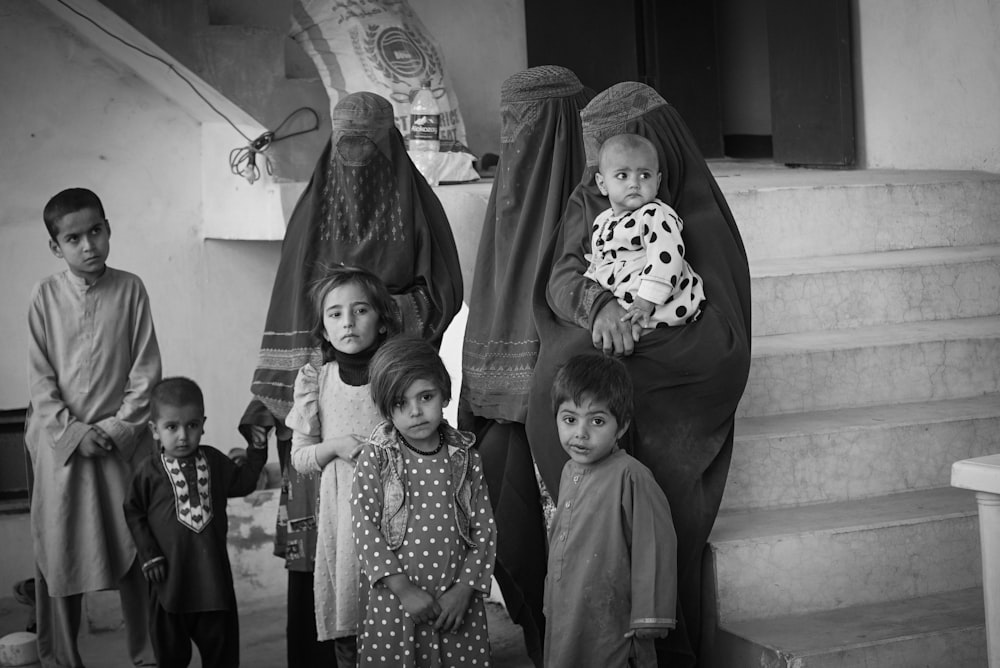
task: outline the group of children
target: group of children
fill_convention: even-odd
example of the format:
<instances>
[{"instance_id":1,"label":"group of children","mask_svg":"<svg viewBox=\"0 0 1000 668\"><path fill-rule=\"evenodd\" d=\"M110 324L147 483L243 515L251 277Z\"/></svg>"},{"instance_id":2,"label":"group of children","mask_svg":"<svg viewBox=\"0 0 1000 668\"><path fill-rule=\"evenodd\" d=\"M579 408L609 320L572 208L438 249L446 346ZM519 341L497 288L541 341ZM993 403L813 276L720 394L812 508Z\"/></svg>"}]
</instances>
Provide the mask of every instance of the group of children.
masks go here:
<instances>
[{"instance_id":1,"label":"group of children","mask_svg":"<svg viewBox=\"0 0 1000 668\"><path fill-rule=\"evenodd\" d=\"M225 454L201 442L205 421L204 400L196 382L178 377L161 380L160 358L145 290L139 277L106 266L111 230L98 196L85 189L59 192L44 208L50 248L69 268L36 286L29 311L31 404L25 437L33 465L32 529L35 552L39 652L44 665L81 666L77 644L83 592L119 589L134 665L153 665L145 643L149 637L159 666L187 666L193 641L207 666L236 666L239 662L239 636L233 580L227 552L226 498L250 494L267 459L267 440L253 439L248 450ZM474 436L450 427L442 415L451 398L451 378L431 343L401 334L393 300L383 282L363 268L335 267L311 288L323 365L302 367L295 382L294 405L284 422L293 431L291 461L297 474L318 476L317 545L313 579L317 637L335 641L338 665L488 666L490 650L484 601L490 590L497 536ZM630 426L633 399L630 378L620 361L597 353L573 358L560 369L551 393L560 442L568 456L552 523L545 594L545 666L656 665L653 641L675 627L675 536L667 500L648 470L617 445ZM642 137L623 135L606 141L596 181L612 207L594 223L591 277L616 292L632 328L685 324L698 318L704 299L698 275L684 262L680 218L655 197L660 176L654 147Z\"/></svg>"}]
</instances>

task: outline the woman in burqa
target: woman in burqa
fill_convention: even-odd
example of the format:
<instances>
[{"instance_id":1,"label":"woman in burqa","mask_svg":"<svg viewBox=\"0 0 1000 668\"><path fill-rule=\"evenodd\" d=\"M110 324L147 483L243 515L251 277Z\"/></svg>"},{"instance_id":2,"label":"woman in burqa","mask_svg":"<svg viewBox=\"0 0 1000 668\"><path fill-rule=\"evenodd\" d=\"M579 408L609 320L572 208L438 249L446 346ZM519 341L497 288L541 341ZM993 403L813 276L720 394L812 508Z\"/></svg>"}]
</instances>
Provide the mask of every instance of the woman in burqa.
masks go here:
<instances>
[{"instance_id":1,"label":"woman in burqa","mask_svg":"<svg viewBox=\"0 0 1000 668\"><path fill-rule=\"evenodd\" d=\"M463 349L463 370L459 409L459 426L475 432L498 528L498 551L495 575L511 618L523 628L528 655L541 667L544 630L542 603L546 563L546 538L538 486L524 427L528 398L539 342L532 315L531 294L541 247L551 235L583 170L584 160L579 113L591 97L571 70L555 66L535 67L509 77L501 86L501 153L480 240Z\"/></svg>"},{"instance_id":2,"label":"woman in burqa","mask_svg":"<svg viewBox=\"0 0 1000 668\"><path fill-rule=\"evenodd\" d=\"M535 296L535 321L541 342L526 424L529 442L544 484L555 493L566 455L560 446L548 393L556 368L572 355L596 349L622 357L634 383L636 402L633 427L625 438L633 456L650 468L669 500L677 536L678 626L657 647L660 666L696 666L701 634L702 556L720 504L732 453L735 411L746 384L750 361L750 284L746 253L731 211L680 115L649 86L625 81L597 95L581 113L587 165L581 181L573 192L560 226L541 260ZM704 280L707 306L701 319L685 326L654 329L634 342L629 325L619 320L624 313L612 294L584 276L591 240L591 226L597 214L609 206L594 182L600 144L609 137L626 131L648 138L657 149L662 176L658 196L677 211L684 222L685 258Z\"/></svg>"},{"instance_id":3,"label":"woman in burqa","mask_svg":"<svg viewBox=\"0 0 1000 668\"><path fill-rule=\"evenodd\" d=\"M308 362L322 364L318 347L309 334L317 316L307 294L311 283L333 265L362 266L380 277L394 297L405 333L420 334L438 346L444 332L461 305L463 287L457 251L451 229L439 200L408 158L401 135L394 125L391 103L374 93L362 92L346 95L335 107L332 117L332 136L292 214L286 232L251 390L253 398L240 422L239 430L247 440L266 439L270 429L275 427L283 481L274 552L285 559L288 572L288 661L290 666L336 665L331 642L316 643L312 575L316 535L314 515L315 480L289 470L290 432L282 423L293 403L293 386L298 369Z\"/></svg>"}]
</instances>

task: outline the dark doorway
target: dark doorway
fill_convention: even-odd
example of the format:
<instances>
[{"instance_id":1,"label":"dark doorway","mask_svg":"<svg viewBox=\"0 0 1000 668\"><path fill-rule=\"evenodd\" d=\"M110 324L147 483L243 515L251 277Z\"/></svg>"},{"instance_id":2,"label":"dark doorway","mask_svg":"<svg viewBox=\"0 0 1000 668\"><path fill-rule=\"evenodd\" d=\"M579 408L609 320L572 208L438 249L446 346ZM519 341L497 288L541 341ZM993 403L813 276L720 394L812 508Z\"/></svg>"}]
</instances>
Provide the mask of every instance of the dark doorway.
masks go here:
<instances>
[{"instance_id":1,"label":"dark doorway","mask_svg":"<svg viewBox=\"0 0 1000 668\"><path fill-rule=\"evenodd\" d=\"M528 66L552 64L565 66L574 71L585 85L598 92L620 81L640 81L653 87L682 114L706 157L722 157L722 143L714 3L644 0L609 3L605 0L525 0Z\"/></svg>"},{"instance_id":2,"label":"dark doorway","mask_svg":"<svg viewBox=\"0 0 1000 668\"><path fill-rule=\"evenodd\" d=\"M768 158L790 164L846 166L854 164L853 83L851 76L851 29L848 0L713 0L709 2L683 2L679 0L634 0L611 4L594 0L525 0L528 65L558 64L570 68L595 92L626 79L644 82L653 87L682 114L706 158L735 157Z\"/></svg>"}]
</instances>

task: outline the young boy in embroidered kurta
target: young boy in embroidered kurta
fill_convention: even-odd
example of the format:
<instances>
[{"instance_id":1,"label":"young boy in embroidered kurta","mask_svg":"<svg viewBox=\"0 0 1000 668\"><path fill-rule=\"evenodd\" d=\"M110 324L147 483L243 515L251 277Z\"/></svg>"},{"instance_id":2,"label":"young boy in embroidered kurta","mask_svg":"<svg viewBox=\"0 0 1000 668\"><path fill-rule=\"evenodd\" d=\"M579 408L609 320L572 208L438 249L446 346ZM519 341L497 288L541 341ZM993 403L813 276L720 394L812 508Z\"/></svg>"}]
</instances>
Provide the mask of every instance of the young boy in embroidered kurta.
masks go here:
<instances>
[{"instance_id":1,"label":"young boy in embroidered kurta","mask_svg":"<svg viewBox=\"0 0 1000 668\"><path fill-rule=\"evenodd\" d=\"M496 549L495 525L478 453L473 449L474 435L454 429L444 421L442 411L450 399L450 377L431 343L411 337L398 337L387 342L375 353L370 366L370 388L373 401L387 421L377 426L356 467L353 502L354 532L363 575L367 578L365 621L358 645L358 664L405 668L489 667L491 658L484 600L490 589Z\"/></svg>"},{"instance_id":2,"label":"young boy in embroidered kurta","mask_svg":"<svg viewBox=\"0 0 1000 668\"><path fill-rule=\"evenodd\" d=\"M590 263L584 275L612 292L626 312L622 320L632 322L636 341L643 328L677 326L693 322L700 317L705 298L702 280L686 261L682 236L683 222L672 208L657 198L661 177L656 150L649 140L635 134L621 134L610 137L602 144L595 181L601 193L609 199L610 207L598 215L593 223Z\"/></svg>"},{"instance_id":3,"label":"young boy in embroidered kurta","mask_svg":"<svg viewBox=\"0 0 1000 668\"><path fill-rule=\"evenodd\" d=\"M197 385L187 378L165 378L152 392L150 427L161 451L148 457L134 474L123 510L142 559L142 570L150 584L150 629L159 666L186 666L191 662L191 640L198 646L203 666L224 667L239 666L239 629L233 581L227 547L228 519L226 513L226 497L244 496L253 491L267 458L267 447L249 446L245 460L237 463L210 446L200 445L205 420L203 395Z\"/></svg>"},{"instance_id":4,"label":"young boy in embroidered kurta","mask_svg":"<svg viewBox=\"0 0 1000 668\"><path fill-rule=\"evenodd\" d=\"M655 668L657 662L653 639L665 637L676 624L676 538L666 497L648 469L617 446L630 424L633 400L631 382L623 363L611 357L589 354L572 357L558 372L551 391L561 445L571 459L564 465L550 537L544 607L546 617L545 668L592 666L633 666Z\"/></svg>"},{"instance_id":5,"label":"young boy in embroidered kurta","mask_svg":"<svg viewBox=\"0 0 1000 668\"><path fill-rule=\"evenodd\" d=\"M146 586L136 560L136 551L120 510L134 462L140 461L151 450L151 438L147 427L149 390L161 378L160 356L145 288L138 276L106 266L111 231L100 198L88 189L74 188L57 193L46 205L43 213L52 254L66 262L68 270L43 279L33 290L28 316L30 404L24 435L34 472L31 505L32 540L36 563L36 591L39 658L44 665L83 666L77 645L83 593L119 588L131 663L149 666L153 661L146 628Z\"/></svg>"}]
</instances>

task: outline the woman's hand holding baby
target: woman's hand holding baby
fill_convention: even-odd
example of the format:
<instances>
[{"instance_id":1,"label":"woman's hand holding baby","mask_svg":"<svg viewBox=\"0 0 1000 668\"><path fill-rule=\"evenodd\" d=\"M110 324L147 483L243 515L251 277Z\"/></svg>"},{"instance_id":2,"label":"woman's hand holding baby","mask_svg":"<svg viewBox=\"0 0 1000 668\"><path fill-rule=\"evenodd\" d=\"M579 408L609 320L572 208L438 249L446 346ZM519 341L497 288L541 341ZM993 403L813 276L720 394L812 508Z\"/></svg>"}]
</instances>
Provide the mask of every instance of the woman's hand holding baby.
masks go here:
<instances>
[{"instance_id":1,"label":"woman's hand holding baby","mask_svg":"<svg viewBox=\"0 0 1000 668\"><path fill-rule=\"evenodd\" d=\"M637 337L636 330L641 331L641 327L623 321L627 313L616 301L612 300L602 307L593 320L591 331L593 344L595 348L603 351L605 355L627 356L632 354Z\"/></svg>"}]
</instances>

